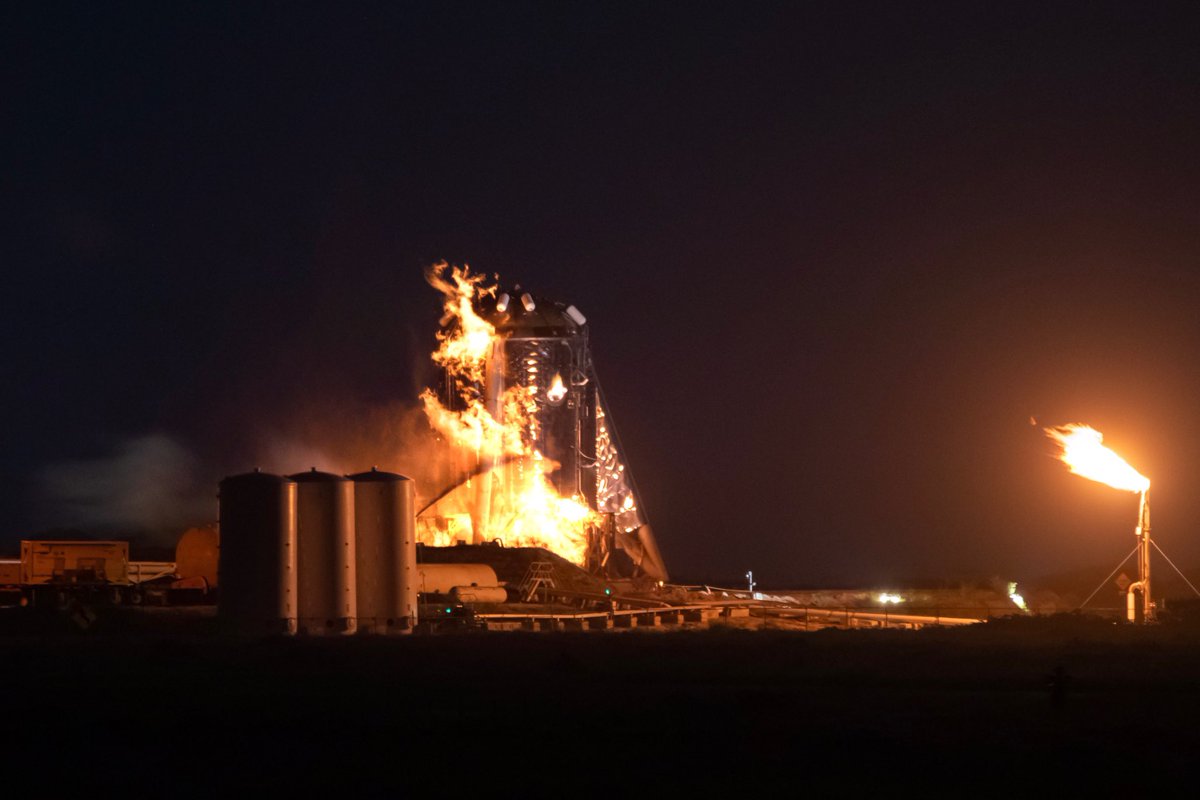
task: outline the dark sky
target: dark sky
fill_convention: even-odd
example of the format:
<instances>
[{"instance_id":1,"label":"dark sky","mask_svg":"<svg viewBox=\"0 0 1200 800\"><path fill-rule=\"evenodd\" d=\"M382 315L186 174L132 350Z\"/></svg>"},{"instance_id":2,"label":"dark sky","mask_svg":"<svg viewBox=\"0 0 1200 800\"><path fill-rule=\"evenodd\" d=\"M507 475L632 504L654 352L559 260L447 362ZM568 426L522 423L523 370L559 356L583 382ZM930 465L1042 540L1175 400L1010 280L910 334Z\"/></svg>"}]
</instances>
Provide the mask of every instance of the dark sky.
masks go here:
<instances>
[{"instance_id":1,"label":"dark sky","mask_svg":"<svg viewBox=\"0 0 1200 800\"><path fill-rule=\"evenodd\" d=\"M440 258L471 265L575 304L589 316L598 370L669 566L679 576L756 574L775 585L985 575L1020 578L1114 563L1133 546L1136 499L1066 474L1029 420L1090 423L1154 482L1155 533L1177 562L1200 564L1200 206L1200 22L1190 4L838 3L515 4L103 4L6 6L2 14L3 343L0 542L12 542L41 525L72 523L45 503L45 476L64 463L110 458L150 435L184 449L204 487L263 459L256 442L316 407L335 425L367 408L411 401L426 380L438 309L421 269Z\"/></svg>"}]
</instances>

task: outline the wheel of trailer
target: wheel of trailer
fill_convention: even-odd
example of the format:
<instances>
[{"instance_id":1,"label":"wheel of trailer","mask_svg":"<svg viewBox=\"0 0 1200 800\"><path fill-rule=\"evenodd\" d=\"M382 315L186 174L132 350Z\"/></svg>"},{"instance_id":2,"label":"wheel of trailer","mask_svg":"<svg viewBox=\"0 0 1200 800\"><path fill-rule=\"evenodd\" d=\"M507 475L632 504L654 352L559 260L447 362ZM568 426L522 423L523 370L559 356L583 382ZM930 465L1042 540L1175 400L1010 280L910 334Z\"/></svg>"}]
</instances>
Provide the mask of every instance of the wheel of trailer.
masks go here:
<instances>
[{"instance_id":1,"label":"wheel of trailer","mask_svg":"<svg viewBox=\"0 0 1200 800\"><path fill-rule=\"evenodd\" d=\"M111 605L121 605L123 601L123 596L120 587L113 587L109 589L109 601Z\"/></svg>"},{"instance_id":2,"label":"wheel of trailer","mask_svg":"<svg viewBox=\"0 0 1200 800\"><path fill-rule=\"evenodd\" d=\"M140 605L143 601L143 595L140 589L134 588L128 592L128 602L132 605Z\"/></svg>"}]
</instances>

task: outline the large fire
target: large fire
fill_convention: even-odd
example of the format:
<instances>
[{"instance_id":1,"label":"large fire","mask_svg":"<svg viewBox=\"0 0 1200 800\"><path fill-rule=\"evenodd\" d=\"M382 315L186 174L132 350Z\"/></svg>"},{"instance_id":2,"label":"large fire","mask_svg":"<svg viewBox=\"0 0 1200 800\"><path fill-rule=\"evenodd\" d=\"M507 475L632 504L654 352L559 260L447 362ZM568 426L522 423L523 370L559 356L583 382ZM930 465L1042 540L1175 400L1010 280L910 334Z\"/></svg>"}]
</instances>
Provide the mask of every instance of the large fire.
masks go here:
<instances>
[{"instance_id":1,"label":"large fire","mask_svg":"<svg viewBox=\"0 0 1200 800\"><path fill-rule=\"evenodd\" d=\"M1059 457L1068 467L1071 472L1085 478L1102 483L1117 489L1133 492L1146 492L1150 484L1149 479L1139 473L1112 450L1102 444L1103 434L1089 426L1080 424L1069 424L1064 426L1045 428L1044 432L1061 446L1062 451Z\"/></svg>"},{"instance_id":2,"label":"large fire","mask_svg":"<svg viewBox=\"0 0 1200 800\"><path fill-rule=\"evenodd\" d=\"M420 395L429 422L460 454L478 464L474 509L462 526L471 525L473 541L500 539L508 546L541 546L582 566L586 559L588 526L599 522L599 518L580 497L561 497L547 476L558 466L533 444L538 438L540 403L558 404L567 392L558 374L541 398L537 381L517 376L506 386L495 357L500 341L494 326L476 312L476 301L496 294L496 285L479 274L443 263L431 267L427 279L444 297L444 312L433 361L443 368L463 408L449 408L428 388ZM449 541L427 541L442 546Z\"/></svg>"}]
</instances>

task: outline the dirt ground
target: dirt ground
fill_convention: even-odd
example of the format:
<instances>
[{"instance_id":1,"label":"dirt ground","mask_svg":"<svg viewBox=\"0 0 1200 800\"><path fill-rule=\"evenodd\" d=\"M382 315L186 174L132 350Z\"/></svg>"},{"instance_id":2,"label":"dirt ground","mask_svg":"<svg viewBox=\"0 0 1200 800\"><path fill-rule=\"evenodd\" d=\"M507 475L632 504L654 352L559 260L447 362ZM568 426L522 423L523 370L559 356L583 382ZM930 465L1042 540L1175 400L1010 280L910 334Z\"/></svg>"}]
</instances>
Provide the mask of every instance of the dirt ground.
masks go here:
<instances>
[{"instance_id":1,"label":"dirt ground","mask_svg":"<svg viewBox=\"0 0 1200 800\"><path fill-rule=\"evenodd\" d=\"M1069 617L999 621L957 630L792 632L720 629L674 633L486 634L350 640L232 640L198 627L177 626L171 633L112 622L85 633L9 626L0 638L5 786L40 790L40 796L211 796L219 792L304 792L304 796L377 797L455 797L482 791L498 797L718 796L817 792L819 796L884 796L918 788L937 796L1140 796L1158 782L1192 794L1200 703L1200 627L1139 628Z\"/></svg>"}]
</instances>

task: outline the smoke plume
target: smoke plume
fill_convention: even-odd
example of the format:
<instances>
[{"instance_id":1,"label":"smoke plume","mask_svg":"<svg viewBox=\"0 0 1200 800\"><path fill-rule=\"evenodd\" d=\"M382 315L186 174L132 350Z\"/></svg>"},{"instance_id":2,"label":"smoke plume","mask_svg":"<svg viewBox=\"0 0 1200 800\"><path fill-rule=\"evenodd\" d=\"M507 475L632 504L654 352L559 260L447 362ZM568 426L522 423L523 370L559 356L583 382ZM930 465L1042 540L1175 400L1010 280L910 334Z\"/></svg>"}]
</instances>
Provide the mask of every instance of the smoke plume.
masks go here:
<instances>
[{"instance_id":1,"label":"smoke plume","mask_svg":"<svg viewBox=\"0 0 1200 800\"><path fill-rule=\"evenodd\" d=\"M445 444L431 428L423 410L409 403L397 403L371 406L363 403L310 401L306 408L295 407L284 422L277 422L273 429L260 433L252 465L277 474L290 474L314 468L338 474L349 474L369 470L373 467L402 474L416 481L418 505L429 502L450 486L446 483L458 475L454 451Z\"/></svg>"},{"instance_id":2,"label":"smoke plume","mask_svg":"<svg viewBox=\"0 0 1200 800\"><path fill-rule=\"evenodd\" d=\"M163 434L153 434L123 441L108 457L62 462L44 467L37 476L41 524L48 528L74 528L110 530L163 535L179 532L189 526L213 521L216 516L215 488L200 480L197 460L189 450L173 438Z\"/></svg>"}]
</instances>

